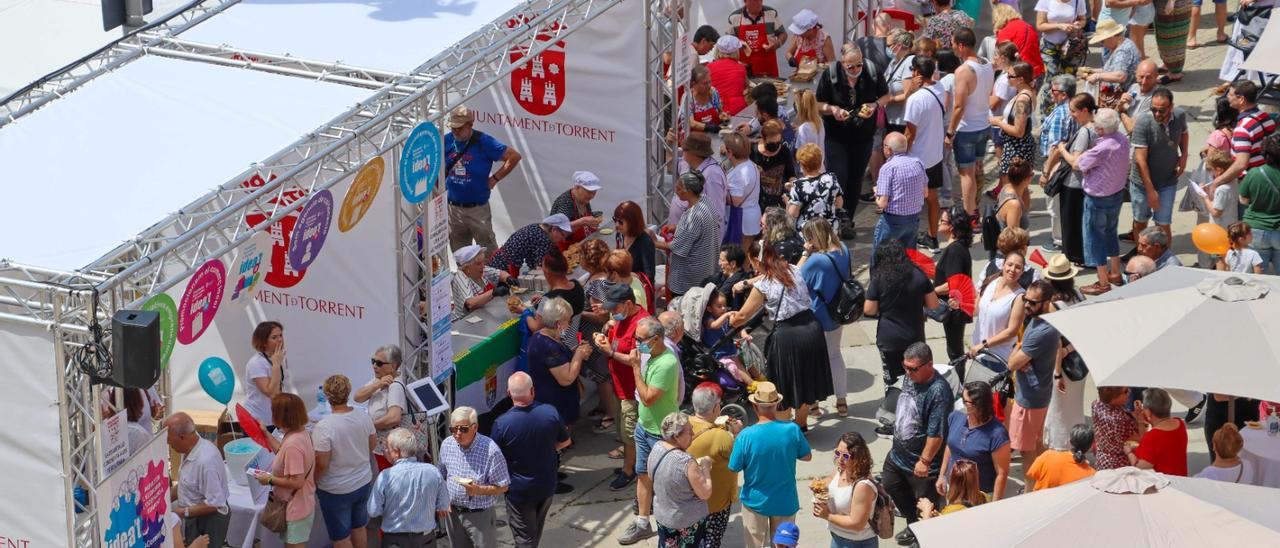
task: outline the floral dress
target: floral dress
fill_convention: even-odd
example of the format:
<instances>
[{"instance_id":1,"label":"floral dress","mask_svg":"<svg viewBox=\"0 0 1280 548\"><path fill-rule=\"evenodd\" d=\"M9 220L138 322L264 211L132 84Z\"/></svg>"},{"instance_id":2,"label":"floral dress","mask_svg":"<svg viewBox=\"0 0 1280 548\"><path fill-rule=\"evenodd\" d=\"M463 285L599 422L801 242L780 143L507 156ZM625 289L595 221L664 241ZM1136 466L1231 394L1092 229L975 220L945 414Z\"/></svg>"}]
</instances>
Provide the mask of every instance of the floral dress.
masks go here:
<instances>
[{"instance_id":1,"label":"floral dress","mask_svg":"<svg viewBox=\"0 0 1280 548\"><path fill-rule=\"evenodd\" d=\"M833 228L837 226L837 221L835 199L843 194L834 173L828 172L815 177L805 177L795 180L794 185L788 195L789 203L799 205L800 209L796 222L796 230L801 230L805 222L813 218L826 218Z\"/></svg>"},{"instance_id":2,"label":"floral dress","mask_svg":"<svg viewBox=\"0 0 1280 548\"><path fill-rule=\"evenodd\" d=\"M1006 118L1006 123L1015 124L1015 119L1017 107L1020 101L1025 101L1027 106L1027 121L1023 136L1018 139L1001 129L1004 151L1000 159L999 174L1006 174L1014 158L1021 158L1034 165L1037 146L1037 142L1032 130L1031 110L1033 103L1030 92L1021 92L1011 101Z\"/></svg>"},{"instance_id":3,"label":"floral dress","mask_svg":"<svg viewBox=\"0 0 1280 548\"><path fill-rule=\"evenodd\" d=\"M1092 412L1095 443L1095 469L1103 470L1120 468L1131 465L1124 451L1125 441L1136 436L1138 432L1136 421L1123 407L1110 405L1096 399L1092 405Z\"/></svg>"}]
</instances>

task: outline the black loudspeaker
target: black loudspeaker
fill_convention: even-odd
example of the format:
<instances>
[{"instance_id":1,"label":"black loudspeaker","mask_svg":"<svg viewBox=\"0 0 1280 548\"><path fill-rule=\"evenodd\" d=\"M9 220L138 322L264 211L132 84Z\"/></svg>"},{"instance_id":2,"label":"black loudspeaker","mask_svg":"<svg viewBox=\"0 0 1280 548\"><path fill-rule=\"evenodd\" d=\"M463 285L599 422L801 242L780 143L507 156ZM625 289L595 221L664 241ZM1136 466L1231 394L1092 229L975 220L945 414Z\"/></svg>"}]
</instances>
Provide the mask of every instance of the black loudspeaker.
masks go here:
<instances>
[{"instance_id":1,"label":"black loudspeaker","mask_svg":"<svg viewBox=\"0 0 1280 548\"><path fill-rule=\"evenodd\" d=\"M112 337L113 361L110 377L102 380L107 384L129 388L149 388L158 380L161 370L161 342L159 313L152 311L130 310L119 310L112 317Z\"/></svg>"}]
</instances>

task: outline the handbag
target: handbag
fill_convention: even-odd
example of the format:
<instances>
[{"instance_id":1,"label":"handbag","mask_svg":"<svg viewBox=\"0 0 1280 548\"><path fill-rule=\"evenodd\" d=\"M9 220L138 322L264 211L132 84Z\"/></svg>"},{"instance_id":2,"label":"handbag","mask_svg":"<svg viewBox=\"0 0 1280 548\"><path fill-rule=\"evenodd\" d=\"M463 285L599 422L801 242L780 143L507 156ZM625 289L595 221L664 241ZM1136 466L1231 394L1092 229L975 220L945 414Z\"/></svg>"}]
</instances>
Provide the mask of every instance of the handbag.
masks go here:
<instances>
[{"instance_id":1,"label":"handbag","mask_svg":"<svg viewBox=\"0 0 1280 548\"><path fill-rule=\"evenodd\" d=\"M420 455L424 462L429 462L430 458L428 449L430 446L429 426L424 416L424 412L417 409L409 395L406 386L400 381L392 382L401 386L405 396L405 408L401 414L399 427L413 432L417 447L421 450ZM391 429L377 432L377 453L384 454L385 443Z\"/></svg>"},{"instance_id":2,"label":"handbag","mask_svg":"<svg viewBox=\"0 0 1280 548\"><path fill-rule=\"evenodd\" d=\"M260 524L269 531L280 534L285 532L288 524L287 515L287 509L288 503L292 498L285 500L277 497L274 488L268 495L268 500L263 509L259 519ZM309 476L314 466L314 459L312 465L303 477Z\"/></svg>"},{"instance_id":3,"label":"handbag","mask_svg":"<svg viewBox=\"0 0 1280 548\"><path fill-rule=\"evenodd\" d=\"M1087 366L1078 352L1073 350L1064 357L1061 365L1064 376L1072 382L1078 382L1084 379L1088 372Z\"/></svg>"},{"instance_id":4,"label":"handbag","mask_svg":"<svg viewBox=\"0 0 1280 548\"><path fill-rule=\"evenodd\" d=\"M1061 162L1051 174L1046 182L1043 190L1046 195L1052 197L1059 195L1065 187L1071 176L1072 172L1070 165L1065 162Z\"/></svg>"},{"instance_id":5,"label":"handbag","mask_svg":"<svg viewBox=\"0 0 1280 548\"><path fill-rule=\"evenodd\" d=\"M831 299L827 299L827 312L832 320L843 325L852 324L861 318L866 297L866 292L862 285L852 278L847 279L841 274L837 264L828 252L823 254L831 263L840 281L835 294Z\"/></svg>"}]
</instances>

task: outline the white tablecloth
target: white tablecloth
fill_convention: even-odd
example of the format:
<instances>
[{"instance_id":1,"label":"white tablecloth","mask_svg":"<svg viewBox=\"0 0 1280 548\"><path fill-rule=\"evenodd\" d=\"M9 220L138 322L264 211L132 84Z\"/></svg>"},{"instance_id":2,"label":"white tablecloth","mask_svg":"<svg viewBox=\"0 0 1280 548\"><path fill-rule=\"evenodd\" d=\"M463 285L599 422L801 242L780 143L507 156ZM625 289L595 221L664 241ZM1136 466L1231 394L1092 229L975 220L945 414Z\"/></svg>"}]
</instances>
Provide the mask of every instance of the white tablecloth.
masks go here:
<instances>
[{"instance_id":1,"label":"white tablecloth","mask_svg":"<svg viewBox=\"0 0 1280 548\"><path fill-rule=\"evenodd\" d=\"M1260 486L1280 488L1280 436L1269 436L1264 429L1246 427L1242 429L1241 433L1244 440L1244 445L1239 457L1243 460L1250 462L1255 472L1255 484Z\"/></svg>"},{"instance_id":2,"label":"white tablecloth","mask_svg":"<svg viewBox=\"0 0 1280 548\"><path fill-rule=\"evenodd\" d=\"M249 488L229 480L228 485L229 496L228 501L230 508L231 518L226 540L229 545L239 548L252 548L256 537L259 548L274 548L283 546L279 536L268 531L263 530L258 526L259 514L266 504L265 489L261 500L253 501ZM308 547L322 548L330 545L323 517L317 506Z\"/></svg>"}]
</instances>

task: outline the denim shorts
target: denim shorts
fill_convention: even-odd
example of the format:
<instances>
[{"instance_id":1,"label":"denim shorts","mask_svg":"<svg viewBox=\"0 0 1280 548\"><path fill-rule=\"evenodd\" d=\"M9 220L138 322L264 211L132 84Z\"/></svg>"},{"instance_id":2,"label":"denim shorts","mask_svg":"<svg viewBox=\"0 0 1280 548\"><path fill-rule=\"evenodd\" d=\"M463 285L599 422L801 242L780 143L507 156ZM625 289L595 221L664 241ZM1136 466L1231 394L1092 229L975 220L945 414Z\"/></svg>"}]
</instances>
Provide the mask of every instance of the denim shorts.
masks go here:
<instances>
[{"instance_id":1,"label":"denim shorts","mask_svg":"<svg viewBox=\"0 0 1280 548\"><path fill-rule=\"evenodd\" d=\"M1129 20L1129 26L1144 26L1152 24L1155 19L1156 12L1154 4L1146 4L1134 7Z\"/></svg>"},{"instance_id":2,"label":"denim shorts","mask_svg":"<svg viewBox=\"0 0 1280 548\"><path fill-rule=\"evenodd\" d=\"M1117 234L1119 212L1123 203L1123 192L1117 192L1109 196L1095 197L1086 195L1084 203L1083 229L1085 265L1095 267L1106 264L1108 257L1119 257L1119 244Z\"/></svg>"},{"instance_id":3,"label":"denim shorts","mask_svg":"<svg viewBox=\"0 0 1280 548\"><path fill-rule=\"evenodd\" d=\"M636 423L634 437L636 453L635 473L638 475L647 474L647 463L648 457L652 449L662 439L648 433L641 424Z\"/></svg>"},{"instance_id":4,"label":"denim shorts","mask_svg":"<svg viewBox=\"0 0 1280 548\"><path fill-rule=\"evenodd\" d=\"M990 137L990 130L985 128L977 131L958 131L953 139L953 150L956 163L958 167L963 168L971 167L985 156L987 143Z\"/></svg>"},{"instance_id":5,"label":"denim shorts","mask_svg":"<svg viewBox=\"0 0 1280 548\"><path fill-rule=\"evenodd\" d=\"M364 527L369 523L367 504L371 492L372 481L347 494L333 494L318 488L316 494L318 505L323 518L330 540L335 541L347 538L351 535L352 529Z\"/></svg>"},{"instance_id":6,"label":"denim shorts","mask_svg":"<svg viewBox=\"0 0 1280 548\"><path fill-rule=\"evenodd\" d=\"M1146 223L1154 217L1156 224L1168 227L1171 223L1177 186L1171 185L1157 189L1160 201L1159 209L1153 212L1148 201L1145 188L1140 181L1136 184L1131 181L1129 185L1131 197L1132 214L1135 222Z\"/></svg>"}]
</instances>

